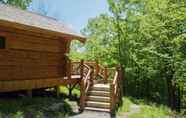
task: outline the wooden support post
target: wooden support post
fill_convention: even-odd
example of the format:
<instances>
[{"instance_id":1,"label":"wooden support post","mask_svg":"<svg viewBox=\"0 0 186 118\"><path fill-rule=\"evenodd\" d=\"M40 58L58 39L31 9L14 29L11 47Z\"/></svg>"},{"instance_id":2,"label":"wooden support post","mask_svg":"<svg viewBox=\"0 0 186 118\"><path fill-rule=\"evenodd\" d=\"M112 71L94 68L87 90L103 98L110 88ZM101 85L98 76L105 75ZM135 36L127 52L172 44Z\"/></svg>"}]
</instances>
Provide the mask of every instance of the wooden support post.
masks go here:
<instances>
[{"instance_id":1,"label":"wooden support post","mask_svg":"<svg viewBox=\"0 0 186 118\"><path fill-rule=\"evenodd\" d=\"M73 89L71 84L70 84L68 89L69 91L69 97L71 100L72 96L72 91Z\"/></svg>"},{"instance_id":2,"label":"wooden support post","mask_svg":"<svg viewBox=\"0 0 186 118\"><path fill-rule=\"evenodd\" d=\"M85 93L84 82L83 78L84 74L84 60L81 60L80 65L80 74L81 78L80 87L80 94L81 92L80 99L80 111L83 111L84 110L84 106L85 102L84 104L85 97L84 99L85 96Z\"/></svg>"},{"instance_id":3,"label":"wooden support post","mask_svg":"<svg viewBox=\"0 0 186 118\"><path fill-rule=\"evenodd\" d=\"M114 85L112 84L110 84L110 88L111 94L110 92L111 96L110 94L111 99L110 100L110 108L112 114L114 111L114 104L115 106L114 99Z\"/></svg>"},{"instance_id":4,"label":"wooden support post","mask_svg":"<svg viewBox=\"0 0 186 118\"><path fill-rule=\"evenodd\" d=\"M32 89L28 89L30 90L27 90L27 96L31 98L32 98Z\"/></svg>"},{"instance_id":5,"label":"wooden support post","mask_svg":"<svg viewBox=\"0 0 186 118\"><path fill-rule=\"evenodd\" d=\"M60 96L60 86L56 86L55 89L56 93L56 97L59 98Z\"/></svg>"},{"instance_id":6,"label":"wooden support post","mask_svg":"<svg viewBox=\"0 0 186 118\"><path fill-rule=\"evenodd\" d=\"M67 70L67 75L68 79L71 79L71 77L72 71L71 73L72 69L72 64L70 59L69 58Z\"/></svg>"},{"instance_id":7,"label":"wooden support post","mask_svg":"<svg viewBox=\"0 0 186 118\"><path fill-rule=\"evenodd\" d=\"M85 106L85 91L84 84L84 80L81 80L80 87L80 93L81 91L80 100L80 111L83 111Z\"/></svg>"},{"instance_id":8,"label":"wooden support post","mask_svg":"<svg viewBox=\"0 0 186 118\"><path fill-rule=\"evenodd\" d=\"M108 68L106 66L104 69L104 83L108 83Z\"/></svg>"},{"instance_id":9,"label":"wooden support post","mask_svg":"<svg viewBox=\"0 0 186 118\"><path fill-rule=\"evenodd\" d=\"M96 60L96 68L95 73L95 77L99 74L100 68L99 69L99 64Z\"/></svg>"},{"instance_id":10,"label":"wooden support post","mask_svg":"<svg viewBox=\"0 0 186 118\"><path fill-rule=\"evenodd\" d=\"M84 60L81 60L80 65L80 73L81 79L83 79L84 71Z\"/></svg>"},{"instance_id":11,"label":"wooden support post","mask_svg":"<svg viewBox=\"0 0 186 118\"><path fill-rule=\"evenodd\" d=\"M94 74L94 67L89 67L91 68L91 72L90 77L91 85L92 87L94 80L93 82Z\"/></svg>"}]
</instances>

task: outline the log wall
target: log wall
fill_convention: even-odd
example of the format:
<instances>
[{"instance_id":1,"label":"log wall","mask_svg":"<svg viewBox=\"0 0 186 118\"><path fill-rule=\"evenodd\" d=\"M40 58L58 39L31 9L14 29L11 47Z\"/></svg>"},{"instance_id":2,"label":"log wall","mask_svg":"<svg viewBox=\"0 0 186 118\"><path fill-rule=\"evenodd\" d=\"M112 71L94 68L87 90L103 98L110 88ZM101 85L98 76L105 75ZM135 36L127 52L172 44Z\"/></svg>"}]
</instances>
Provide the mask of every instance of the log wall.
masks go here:
<instances>
[{"instance_id":1,"label":"log wall","mask_svg":"<svg viewBox=\"0 0 186 118\"><path fill-rule=\"evenodd\" d=\"M6 48L4 49L0 49L0 92L13 91L28 89L33 89L38 88L49 87L58 85L58 79L63 77L65 73L66 69L66 59L64 54L68 51L69 41L65 40L48 38L28 35L24 32L24 35L20 33L3 31L0 28L0 35L5 36L6 38Z\"/></svg>"}]
</instances>

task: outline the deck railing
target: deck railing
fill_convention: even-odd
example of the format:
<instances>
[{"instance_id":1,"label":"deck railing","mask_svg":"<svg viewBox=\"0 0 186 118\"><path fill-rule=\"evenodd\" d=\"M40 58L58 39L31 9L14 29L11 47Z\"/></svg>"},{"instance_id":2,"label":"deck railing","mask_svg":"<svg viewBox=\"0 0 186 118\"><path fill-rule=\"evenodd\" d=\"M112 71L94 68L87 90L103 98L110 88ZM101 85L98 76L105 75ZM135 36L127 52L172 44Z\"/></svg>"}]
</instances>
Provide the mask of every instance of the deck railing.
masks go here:
<instances>
[{"instance_id":1,"label":"deck railing","mask_svg":"<svg viewBox=\"0 0 186 118\"><path fill-rule=\"evenodd\" d=\"M111 87L110 86L111 90L111 102L110 100L111 106L111 111L114 112L120 103L121 101L122 103L123 85L122 76L121 67L116 67L115 72L114 78L111 83L110 85Z\"/></svg>"},{"instance_id":2,"label":"deck railing","mask_svg":"<svg viewBox=\"0 0 186 118\"><path fill-rule=\"evenodd\" d=\"M90 68L92 67L90 67L86 64L85 63L82 65L82 69L84 70L84 73L82 73L83 75L80 86L81 95L80 96L80 110L83 110L85 106L85 102L88 94L88 90L89 90L92 84L93 73L93 69ZM86 70L88 71L85 71Z\"/></svg>"},{"instance_id":3,"label":"deck railing","mask_svg":"<svg viewBox=\"0 0 186 118\"><path fill-rule=\"evenodd\" d=\"M121 68L122 67L118 66L114 68L110 68L101 66L96 62L92 61L85 61L81 60L80 62L75 62L69 61L70 69L69 67L68 74L67 74L69 78L73 75L79 74L80 76L80 89L81 93L80 98L80 109L83 110L84 110L85 104L86 98L87 100L88 91L93 83L94 80L97 80L106 84L110 84L111 99L110 100L110 111L114 112L113 111L118 107L118 105L122 100L123 87L122 80L122 75ZM100 78L99 80L97 79Z\"/></svg>"},{"instance_id":4,"label":"deck railing","mask_svg":"<svg viewBox=\"0 0 186 118\"><path fill-rule=\"evenodd\" d=\"M114 68L103 67L99 65L97 66L98 70L97 68L98 72L97 70L98 77L99 75L102 79L102 83L103 82L106 84L110 83L110 99L111 97L110 102L110 111L113 112L114 112L122 101L123 91L123 80L122 80L123 78L121 68L121 66L117 66Z\"/></svg>"},{"instance_id":5,"label":"deck railing","mask_svg":"<svg viewBox=\"0 0 186 118\"><path fill-rule=\"evenodd\" d=\"M97 70L96 73L97 71L97 76L100 76L102 80L105 84L109 83L110 85L110 111L113 112L115 111L118 106L122 101L123 91L123 84L122 77L121 66L118 66L114 68L111 68L100 66L98 63L95 70Z\"/></svg>"}]
</instances>

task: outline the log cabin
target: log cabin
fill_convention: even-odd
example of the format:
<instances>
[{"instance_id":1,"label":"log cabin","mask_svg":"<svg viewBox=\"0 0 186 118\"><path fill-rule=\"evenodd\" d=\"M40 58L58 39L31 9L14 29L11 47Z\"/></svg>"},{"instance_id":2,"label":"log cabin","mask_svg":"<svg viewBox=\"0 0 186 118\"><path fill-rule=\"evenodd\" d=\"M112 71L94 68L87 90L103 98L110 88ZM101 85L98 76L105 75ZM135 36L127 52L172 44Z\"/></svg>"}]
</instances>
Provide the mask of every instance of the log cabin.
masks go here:
<instances>
[{"instance_id":1,"label":"log cabin","mask_svg":"<svg viewBox=\"0 0 186 118\"><path fill-rule=\"evenodd\" d=\"M70 43L74 40L78 40L83 43L86 41L86 38L83 36L74 32L64 24L52 18L40 15L32 12L24 11L14 7L0 4L0 93L7 92L11 92L23 90L26 90L29 96L33 95L32 94L32 90L35 89L54 87L56 88L57 95L59 95L59 85L68 85L69 89L69 95L72 91L73 87L78 84L80 85L80 110L89 110L111 112L115 112L116 109L122 101L123 86L122 85L122 74L121 67L118 67L109 69L106 67L104 68L96 62L84 62L83 60L80 62L71 62L67 55L70 49ZM108 79L110 75L111 80Z\"/></svg>"},{"instance_id":2,"label":"log cabin","mask_svg":"<svg viewBox=\"0 0 186 118\"><path fill-rule=\"evenodd\" d=\"M10 6L0 4L0 92L10 92L14 91L25 90L29 91L33 89L45 88L49 87L53 87L69 83L64 78L68 69L67 63L68 59L67 55L70 49L70 44L72 40L78 40L84 43L86 39L85 37L81 35L74 32L64 24L52 18L44 16L17 8Z\"/></svg>"}]
</instances>

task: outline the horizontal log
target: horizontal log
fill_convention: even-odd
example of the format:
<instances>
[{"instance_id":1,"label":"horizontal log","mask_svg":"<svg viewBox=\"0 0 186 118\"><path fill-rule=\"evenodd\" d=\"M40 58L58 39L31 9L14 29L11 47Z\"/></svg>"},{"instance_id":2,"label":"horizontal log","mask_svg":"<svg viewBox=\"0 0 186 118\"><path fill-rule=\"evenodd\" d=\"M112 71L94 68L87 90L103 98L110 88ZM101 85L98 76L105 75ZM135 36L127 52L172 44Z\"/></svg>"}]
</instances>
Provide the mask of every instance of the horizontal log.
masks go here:
<instances>
[{"instance_id":1,"label":"horizontal log","mask_svg":"<svg viewBox=\"0 0 186 118\"><path fill-rule=\"evenodd\" d=\"M29 66L25 65L27 66L0 66L0 80L13 80L22 79L29 78L27 79L38 78L42 78L55 77L59 77L64 76L64 73L66 69L62 66Z\"/></svg>"},{"instance_id":2,"label":"horizontal log","mask_svg":"<svg viewBox=\"0 0 186 118\"><path fill-rule=\"evenodd\" d=\"M62 65L64 64L65 56L61 53L53 53L43 52L31 51L19 50L15 50L11 49L13 50L0 50L0 65Z\"/></svg>"},{"instance_id":3,"label":"horizontal log","mask_svg":"<svg viewBox=\"0 0 186 118\"><path fill-rule=\"evenodd\" d=\"M62 78L44 78L46 79L41 79L25 80L18 80L4 81L0 81L0 92L9 92L13 91L26 90L36 89L43 88L53 87L62 85L75 84L79 83L80 81L81 80L77 79L66 80Z\"/></svg>"}]
</instances>

